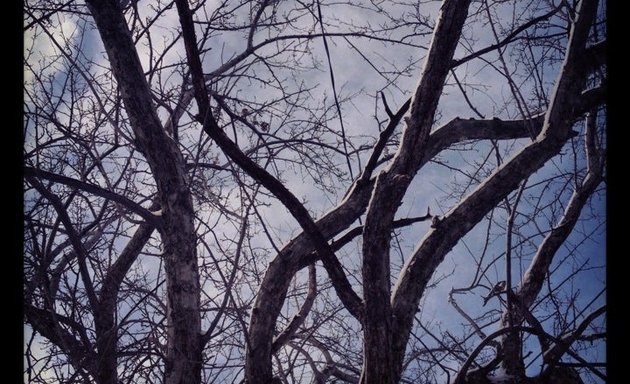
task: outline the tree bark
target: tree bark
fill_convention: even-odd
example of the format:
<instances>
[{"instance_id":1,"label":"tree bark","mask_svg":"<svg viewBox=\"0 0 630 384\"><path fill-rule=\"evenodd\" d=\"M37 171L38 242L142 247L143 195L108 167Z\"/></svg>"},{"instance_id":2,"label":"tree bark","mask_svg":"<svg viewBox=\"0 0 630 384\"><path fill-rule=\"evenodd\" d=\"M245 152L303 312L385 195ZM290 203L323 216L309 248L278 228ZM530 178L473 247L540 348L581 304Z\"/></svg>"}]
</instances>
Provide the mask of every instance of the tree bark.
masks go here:
<instances>
[{"instance_id":1,"label":"tree bark","mask_svg":"<svg viewBox=\"0 0 630 384\"><path fill-rule=\"evenodd\" d=\"M547 127L543 132L542 140L552 137L562 137L568 128L567 116L574 116L573 105L578 104L574 102L584 83L586 75L586 66L580 64L586 51L586 45L591 25L597 10L597 0L582 0L579 6L577 18L571 29L568 48L556 85L556 89L552 98L551 106L546 116L545 123ZM522 307L529 308L540 291L549 267L554 255L570 233L578 218L582 208L591 194L595 189L601 179L601 173L594 169L590 169L587 177L583 184L573 195L562 219L558 227L551 231L541 245L525 276L516 298L520 302ZM501 340L503 355L502 366L506 373L518 377L525 377L525 368L522 356L522 339L519 332L509 332ZM516 308L511 311L507 310L502 317L502 326L509 327L521 324L524 318L521 310ZM551 129L551 125L565 126L565 129Z\"/></svg>"},{"instance_id":2,"label":"tree bark","mask_svg":"<svg viewBox=\"0 0 630 384\"><path fill-rule=\"evenodd\" d=\"M105 48L138 144L146 158L156 182L163 223L159 228L164 250L163 254L167 283L167 336L168 340L164 383L169 384L198 384L201 378L200 307L200 291L196 249L196 236L194 226L194 211L183 158L176 144L166 133L160 123L140 61L118 1L113 0L91 1L86 2L95 21Z\"/></svg>"},{"instance_id":3,"label":"tree bark","mask_svg":"<svg viewBox=\"0 0 630 384\"><path fill-rule=\"evenodd\" d=\"M317 253L304 231L285 246L268 267L256 297L255 308L265 308L265 311L253 311L249 327L250 343L246 357L246 376L250 382L271 382L271 346L275 324L281 305L275 306L278 302L282 303L293 274L317 259ZM526 126L532 124L539 132L543 125L543 115L530 120L505 121L497 120L470 120L454 119L430 135L422 159L418 165L418 169L443 150L458 142L477 139L488 139L504 140L530 137ZM364 182L356 183L347 194L346 198L333 209L317 221L317 225L327 240L340 233L359 218L366 210L376 180L367 178ZM399 123L402 115L392 123Z\"/></svg>"},{"instance_id":4,"label":"tree bark","mask_svg":"<svg viewBox=\"0 0 630 384\"><path fill-rule=\"evenodd\" d=\"M406 120L407 125L396 156L391 166L377 177L375 188L368 208L363 235L362 262L362 276L365 306L365 315L363 321L364 342L363 369L360 382L364 384L379 383L397 383L400 379L405 348L394 343L395 334L395 320L391 305L391 288L389 255L392 224L396 211L422 160L433 124L435 112L440 98L449 67L443 64L451 61L459 40L461 31L468 12L470 0L447 0L442 5L418 86L412 99L410 113Z\"/></svg>"},{"instance_id":5,"label":"tree bark","mask_svg":"<svg viewBox=\"0 0 630 384\"><path fill-rule=\"evenodd\" d=\"M591 102L605 97L605 82L597 88L583 92L585 75L606 61L589 56L605 51L605 41L586 48L590 25L587 15L596 13L597 0L582 0L571 5L562 3L546 14L530 20L493 45L470 54L459 60L452 60L472 0L443 0L419 81L410 100L394 115L384 101L390 124L379 136L363 172L332 211L315 221L303 203L276 177L239 146L240 132L235 126L234 140L212 116L211 96L236 120L240 120L217 92L210 90L210 85L221 87L222 80L215 76L254 54L257 49L275 40L313 38L313 34L286 35L281 27L277 29L279 34L254 45L254 37L265 28L282 26L282 22L276 25L274 1L251 2L251 20L246 50L210 74L203 74L202 55L209 50L205 36L201 44L194 33L201 24L193 22L193 12L204 12L203 5L191 12L189 0L177 0L156 10L155 17L148 23L135 24L132 32L126 22L139 11L128 9L125 18L119 0L85 0L95 21L109 59L109 78L113 77L118 85L124 108L117 99L108 124L118 127L118 116L133 129L133 145L145 158L154 182L150 186L157 189L154 199L158 213L104 188L52 172L80 171L82 180L93 173L83 171L89 157L77 156L78 166L70 162L60 168L37 157L32 167L25 167L26 179L40 194L33 206L37 209L40 200L48 199L41 214L34 210L31 226L34 267L27 272L35 278L24 306L26 321L32 325L34 338L39 334L47 338L68 356L60 364L72 364L76 377L102 384L117 384L117 358L128 368L140 354L150 353L152 365L146 375L164 374L164 383L197 383L201 381L203 348L222 316L218 316L205 334L201 332L200 281L197 265L195 215L187 170L195 169L199 162L185 164L177 137L177 120L184 114L194 97L199 111L194 117L212 142L237 167L274 195L288 210L300 225L302 233L283 246L266 270L258 292L250 299L255 300L245 337L246 347L244 376L247 383L274 383L288 381L298 360L310 365L315 382L325 382L331 375L347 381L366 383L398 383L406 366L403 362L419 304L434 273L450 250L493 209L526 179L556 156L577 133L570 130L576 117L592 106ZM432 133L436 111L449 69L494 50L508 47L518 39L530 39L524 32L563 9L568 11L571 27L567 42L565 61L560 67L554 92L548 100L544 94L539 98L550 106L546 113L524 121L478 120L456 118ZM569 348L575 340L547 334L528 310L536 300L554 257L572 231L583 208L602 180L603 157L594 161L589 151L597 146L595 132L586 129L588 172L583 179L581 153L576 153L575 190L560 222L548 232L517 291L512 292L508 268L508 308L512 307L511 300L519 305L513 310L508 309L500 320L503 326L492 341L499 352L496 359L485 366L467 370L476 363L471 353L456 381L489 383L492 379L489 373L501 364L507 373L514 375L513 382L560 382L576 372L574 368L556 369L563 355L573 353ZM506 139L527 138L527 145L499 167L446 214L436 220L411 254L407 256L394 287L390 269L391 232L401 224L418 218L396 219L396 213L418 170L450 145L467 140ZM135 341L119 335L116 313L121 284L137 256L156 228L160 235L166 282L166 304L163 308L167 348L152 356L152 350L119 351L118 342ZM315 300L316 282L314 272L309 279L309 292L304 305L285 330L276 337L279 314L296 271L322 260L340 302L363 326L363 364L338 364L329 352L330 343L318 345L315 333L296 332ZM169 111L172 93L170 89L151 89L139 59L133 36L136 31L147 38L149 50L163 56L179 42L186 50L187 60L182 78L182 96L165 127L160 122L153 99ZM109 257L121 245L117 236L110 240L109 224L114 223L125 230L124 219L108 210L110 201L139 216L144 222L108 270L102 271L106 262L89 254L95 243L100 254L104 242L111 244ZM87 227L81 227L90 214L82 215L83 205L74 205L75 191L63 204L52 188L42 186L42 178L108 200L96 219ZM526 378L521 353L523 332L538 335L546 371L537 378ZM174 2L180 18L172 43L162 53L153 48L148 34L162 15L171 11ZM363 235L361 254L361 280L347 274L334 253L358 235ZM54 141L40 143L38 127L40 116L53 123L59 111L55 106L49 116L46 102L58 100L43 88L35 90L32 115L36 124L35 141L45 152ZM391 157L383 154L393 132L409 109L396 154ZM33 7L30 17L54 40L53 33L43 23L55 12L64 11L67 4L51 13ZM75 132L58 123L62 141L84 142L82 119L78 119L80 129ZM115 187L134 180L135 170L128 168L121 176ZM542 34L536 33L533 38L551 39L555 43L567 38L564 34L545 36L544 25ZM213 16L200 21L213 30L218 19L220 29L227 24ZM275 355L284 345L298 351L298 357ZM55 265L53 246L59 254L70 245L74 249ZM98 100L97 87L91 85L99 79L81 74ZM82 65L66 53L59 56L67 59L71 66L68 73ZM326 360L324 369L312 353L311 348L319 349ZM227 95L225 99L254 106L257 102ZM275 356L281 374L287 377L274 377L272 360ZM467 96L465 87L456 79L470 107L481 116ZM87 206L92 212L100 200L86 198ZM252 59L252 65L267 64L268 56ZM203 140L197 153L203 157L209 141ZM107 113L109 102L98 101L101 113ZM71 209L78 209L79 215L74 224L70 220ZM76 278L73 289L64 280L66 275ZM531 52L534 69L538 69L537 51ZM72 96L84 97L80 89L69 88ZM231 295L226 295L219 312L224 311ZM351 228L365 214L365 225ZM67 299L50 292L65 294L64 289L71 293ZM56 311L55 303L72 305ZM157 66L154 75L171 66ZM121 148L116 138L111 153ZM348 361L354 361L362 356L349 354ZM362 289L362 298L354 292L359 284ZM51 172L40 170L37 166L52 167ZM396 73L392 86L400 74L406 74L406 69ZM99 158L100 149L95 147L93 157ZM439 365L440 357L431 353L435 363ZM77 113L92 113L79 106ZM200 127L193 124L185 128L193 131ZM544 76L540 76L533 84L543 83ZM233 262L235 276L241 269ZM100 161L100 173L108 173ZM62 102L66 94L64 89L58 99ZM137 367L143 370L146 365L142 360ZM354 343L344 347L354 352ZM98 235L90 228L98 224ZM580 382L572 376L567 383ZM75 115L74 100L69 108ZM45 129L43 138L54 130ZM485 171L488 162L477 168ZM547 58L545 54L541 59L541 68ZM152 322L150 326L159 328L161 324ZM112 221L101 226L103 218ZM569 336L576 338L582 333L576 332ZM88 322L92 324L92 331L85 327ZM153 356L165 359L156 363ZM55 43L64 52L67 47ZM268 113L262 107L256 113ZM93 128L92 119L85 126ZM323 323L326 328L337 323ZM245 24L232 32L247 28ZM287 362L291 370L283 371ZM269 12L271 24L265 21ZM298 337L305 343L294 343ZM86 63L94 63L88 55ZM531 327L520 326L527 321ZM484 340L479 347L490 344ZM259 104L273 106L274 102ZM597 81L600 73L592 77Z\"/></svg>"}]
</instances>

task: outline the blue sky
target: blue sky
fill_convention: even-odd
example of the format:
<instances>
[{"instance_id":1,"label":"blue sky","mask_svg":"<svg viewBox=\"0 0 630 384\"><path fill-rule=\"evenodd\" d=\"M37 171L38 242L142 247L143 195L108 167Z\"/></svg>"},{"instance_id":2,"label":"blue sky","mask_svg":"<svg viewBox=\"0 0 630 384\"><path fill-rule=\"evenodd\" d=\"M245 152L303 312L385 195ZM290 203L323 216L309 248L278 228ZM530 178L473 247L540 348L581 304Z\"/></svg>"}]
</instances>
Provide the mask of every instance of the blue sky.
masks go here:
<instances>
[{"instance_id":1,"label":"blue sky","mask_svg":"<svg viewBox=\"0 0 630 384\"><path fill-rule=\"evenodd\" d=\"M412 64L408 75L401 77L395 85L390 85L359 55L341 38L329 38L330 53L340 99L352 96L350 101L341 105L345 130L356 144L372 143L379 129L375 116L382 121L385 116L380 100L376 100L379 91L384 90L391 108L395 109L409 97L417 82L425 49L405 45L389 45L362 38L351 40L381 71ZM434 276L450 275L428 292L422 303L421 318L433 323L438 322L445 328L460 330L463 319L447 304L450 288L468 285L474 270L467 267L484 246L486 222L482 221L452 250ZM435 215L447 211L460 199L453 195L452 183L466 181L461 174L437 164L429 164L417 174L397 215L399 218L424 215L428 206ZM476 59L456 69L459 80L476 88L469 95L480 112L486 117L519 118L519 113L510 100L512 96L506 80L485 62ZM595 233L579 247L577 260L589 260L589 266L598 268L583 272L571 288L580 290L577 307L587 304L604 286L605 227L602 220L586 219L578 225L587 233ZM326 182L336 191L324 194L305 173L281 163L282 176L290 190L303 200L316 219L341 200L350 180L333 176ZM309 43L319 67L286 74L283 78L288 89L311 88L312 104L333 107L333 94L321 38ZM265 222L273 231L272 238L277 246L284 244L299 232L299 227L285 209L275 200L261 197L261 201L269 204L259 208ZM245 47L243 33L223 31L210 39L210 51L204 58L205 72L210 72ZM324 16L332 24L325 27L332 33L341 22L377 25L386 21L382 14L357 7L335 6L323 8ZM440 103L437 127L456 117L467 118L476 116L466 103L451 76ZM82 31L81 24L65 18L55 32L70 36L73 30L76 42L82 35L81 56L94 60L98 64L106 64L105 56L95 33ZM463 152L452 151L439 156L452 166L464 171L472 169L471 163L489 154L489 144L478 144ZM254 81L239 80L234 86L240 96L261 102L280 96L278 90ZM238 225L208 206L204 206L203 216L220 232L219 239L233 239L238 233ZM177 23L176 13L171 9L152 29L152 42L158 49L173 39L171 28ZM400 231L403 256L407 257L428 229L428 223L420 223ZM472 16L464 34L475 38L475 50L494 43L489 27L472 22L476 19ZM257 268L263 271L268 260L274 256L267 236L259 230L247 241L270 252L257 255ZM567 147L563 162L559 161L549 164L530 179L530 183L545 178L560 168L571 169L571 156ZM509 61L508 66L516 71L519 88L526 96L533 85L525 67L519 61ZM181 81L174 68L153 79L152 85L178 88ZM360 268L360 243L354 243L339 254L350 267ZM504 252L504 234L495 228L486 261L499 256ZM45 60L56 51L45 38L37 38L34 49L41 56L28 61L35 65L41 59ZM159 261L156 256L141 257L142 268L152 280L158 277ZM461 301L473 311L478 311L481 298L486 292L480 287ZM605 200L600 192L590 208L596 215L605 216ZM541 73L549 91L557 75L557 67L549 67ZM506 158L527 143L519 142L500 144ZM243 215L238 194L231 192L224 202ZM508 25L514 11L509 3L499 9L499 18ZM179 61L183 55L181 49L172 49L163 60L165 65ZM309 110L296 110L290 117L295 123L292 128L300 127L299 120L308 118ZM487 275L501 281L503 274L502 262L497 262ZM274 115L263 112L261 116L269 119L272 129L279 128L281 111ZM139 43L139 54L145 69L149 67L146 44ZM392 13L408 16L414 11L412 6L391 7ZM434 2L423 6L431 21L440 3ZM248 301L255 287L244 284L240 289L244 301ZM347 170L344 158L332 155L330 160L342 171ZM407 39L414 44L428 46L428 37L415 36ZM338 117L326 119L329 129L340 131ZM148 2L139 2L140 16L151 13ZM575 267L573 261L559 267L558 277ZM505 224L505 212L498 209L494 218L499 223ZM68 65L59 63L47 69L52 72L65 70ZM200 137L197 131L190 131L186 139L194 143ZM204 288L211 294L220 294L220 289L208 283ZM269 76L270 72L261 65L254 68L260 76ZM232 186L226 183L222 188L214 185L214 192L228 192ZM245 17L250 11L244 7L236 12L237 17ZM106 70L93 65L90 69L95 76ZM282 14L290 5L280 2L277 13ZM572 244L582 241L577 233L567 241ZM464 56L467 52L461 46L455 54L456 58ZM562 204L551 204L549 211L558 212ZM312 20L305 18L296 22L296 26L305 25ZM520 268L515 267L513 279L518 282ZM398 262L399 255L392 251L392 262ZM325 273L319 272L320 283L326 281ZM354 174L358 174L358 163L352 163ZM34 77L25 69L26 82ZM207 6L210 11L217 2L208 1ZM494 52L483 57L490 60L497 56ZM498 301L488 303L489 309L498 306ZM271 47L261 50L261 55L271 51ZM294 74L301 83L292 83ZM557 257L561 257L568 251L564 248ZM470 12L477 10L478 4L474 3ZM27 46L30 34L27 30L25 38ZM526 268L528 259L524 258L522 268ZM555 195L550 194L543 199L553 199ZM334 145L335 138L331 136L328 140ZM221 154L218 162L226 163ZM208 156L216 155L215 147ZM363 152L363 164L368 153ZM162 118L167 115L160 109ZM112 129L106 125L102 129Z\"/></svg>"}]
</instances>

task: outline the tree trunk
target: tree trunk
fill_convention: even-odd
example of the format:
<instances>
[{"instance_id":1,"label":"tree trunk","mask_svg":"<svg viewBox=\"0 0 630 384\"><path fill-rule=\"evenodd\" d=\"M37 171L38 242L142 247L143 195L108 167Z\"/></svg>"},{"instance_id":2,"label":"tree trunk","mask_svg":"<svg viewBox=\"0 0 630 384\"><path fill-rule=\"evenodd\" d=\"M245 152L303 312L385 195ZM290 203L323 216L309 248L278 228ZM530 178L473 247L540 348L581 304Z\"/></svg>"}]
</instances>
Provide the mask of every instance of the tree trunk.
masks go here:
<instances>
[{"instance_id":1,"label":"tree trunk","mask_svg":"<svg viewBox=\"0 0 630 384\"><path fill-rule=\"evenodd\" d=\"M183 158L175 142L167 135L160 122L154 105L149 87L129 30L117 0L101 1L87 1L103 42L128 115L139 148L145 156L155 179L162 212L162 222L158 229L162 239L164 249L163 253L167 284L167 353L165 365L165 384L193 384L201 382L201 346L200 291L196 249L196 235L194 225L194 211Z\"/></svg>"},{"instance_id":2,"label":"tree trunk","mask_svg":"<svg viewBox=\"0 0 630 384\"><path fill-rule=\"evenodd\" d=\"M374 324L377 322L371 322L370 327L364 327L364 332L363 336L364 342L364 350L363 367L360 382L362 384L395 384L399 381L401 366L395 363L392 341L390 316L382 316L379 326Z\"/></svg>"},{"instance_id":3,"label":"tree trunk","mask_svg":"<svg viewBox=\"0 0 630 384\"><path fill-rule=\"evenodd\" d=\"M95 323L96 333L98 338L96 345L98 355L98 359L96 372L96 382L99 384L118 384L117 365L117 349L116 351L118 333L115 325L113 313L97 317Z\"/></svg>"},{"instance_id":4,"label":"tree trunk","mask_svg":"<svg viewBox=\"0 0 630 384\"><path fill-rule=\"evenodd\" d=\"M176 384L199 383L201 379L201 365L200 300L199 294L200 290L196 256L196 244L192 220L188 224L190 228L163 234L165 266L168 298L167 303L167 328L167 352L165 378L165 384ZM192 219L192 213L187 213ZM186 209L182 209L182 213L186 212Z\"/></svg>"},{"instance_id":5,"label":"tree trunk","mask_svg":"<svg viewBox=\"0 0 630 384\"><path fill-rule=\"evenodd\" d=\"M365 309L365 316L363 320L364 354L361 384L397 383L400 378L405 347L409 336L409 330L405 327L400 327L394 315L392 304L390 266L390 247L392 224L397 210L424 156L434 120L435 113L449 69L448 65L443 64L452 61L468 11L470 0L447 0L442 5L429 50L423 66L420 81L412 99L409 115L405 119L407 124L397 153L390 167L379 173L366 217L363 234L362 261L362 275ZM402 330L402 336L398 330Z\"/></svg>"}]
</instances>

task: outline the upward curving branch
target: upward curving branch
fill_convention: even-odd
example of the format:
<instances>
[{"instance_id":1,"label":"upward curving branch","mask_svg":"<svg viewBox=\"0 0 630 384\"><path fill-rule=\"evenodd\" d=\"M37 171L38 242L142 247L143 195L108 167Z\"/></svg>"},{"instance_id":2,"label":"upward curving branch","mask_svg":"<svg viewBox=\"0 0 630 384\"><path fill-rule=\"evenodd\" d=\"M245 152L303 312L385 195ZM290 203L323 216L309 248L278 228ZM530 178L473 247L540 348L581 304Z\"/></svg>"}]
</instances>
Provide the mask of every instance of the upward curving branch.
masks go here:
<instances>
[{"instance_id":1,"label":"upward curving branch","mask_svg":"<svg viewBox=\"0 0 630 384\"><path fill-rule=\"evenodd\" d=\"M120 204L145 219L151 226L156 227L161 226L161 222L158 217L154 215L151 211L145 208L133 201L123 196L95 185L65 176L56 174L46 171L27 166L23 168L25 177L35 177L52 181L96 195Z\"/></svg>"},{"instance_id":2,"label":"upward curving branch","mask_svg":"<svg viewBox=\"0 0 630 384\"><path fill-rule=\"evenodd\" d=\"M221 130L212 114L207 88L204 79L199 52L196 42L192 15L186 0L176 0L189 65L199 112L198 119L203 125L203 130L217 143L224 153L251 177L260 183L278 198L294 217L311 240L317 250L339 296L350 313L357 318L362 318L362 301L354 291L333 251L306 209L301 203L282 183L253 161Z\"/></svg>"},{"instance_id":3,"label":"upward curving branch","mask_svg":"<svg viewBox=\"0 0 630 384\"><path fill-rule=\"evenodd\" d=\"M197 241L194 224L195 213L184 159L175 141L169 137L160 122L150 89L129 29L118 0L87 0L87 6L95 22L106 51L113 75L116 81L139 148L146 158L157 187L157 200L162 211L163 224L158 228L164 245L164 263L167 281L167 323L168 343L164 374L164 383L171 384L187 382L192 384L201 382L201 345L199 338L201 327L199 277L196 246Z\"/></svg>"},{"instance_id":4,"label":"upward curving branch","mask_svg":"<svg viewBox=\"0 0 630 384\"><path fill-rule=\"evenodd\" d=\"M308 268L309 273L308 280L308 292L303 304L297 314L292 319L283 331L278 336L274 338L272 349L273 353L277 352L281 347L288 343L295 334L299 328L304 322L309 313L317 295L317 290L316 269L314 264L310 264Z\"/></svg>"},{"instance_id":5,"label":"upward curving branch","mask_svg":"<svg viewBox=\"0 0 630 384\"><path fill-rule=\"evenodd\" d=\"M430 231L422 240L413 255L408 259L400 273L399 281L392 295L392 301L397 323L398 334L402 336L398 339L399 347L403 348L412 325L416 308L434 271L454 245L502 199L515 189L521 181L535 172L559 152L564 144L572 135L571 127L575 111L572 107L579 99L586 74L578 63L578 59L585 51L588 34L597 6L597 0L583 0L581 5L578 17L571 31L569 45L551 102L550 107L546 114L542 130L535 140L498 169L459 204L448 212L437 227Z\"/></svg>"},{"instance_id":6,"label":"upward curving branch","mask_svg":"<svg viewBox=\"0 0 630 384\"><path fill-rule=\"evenodd\" d=\"M596 114L594 111L587 116L586 131L586 149L588 164L588 171L583 181L574 191L559 223L549 232L540 245L515 294L515 299L522 307L515 310L506 310L502 316L502 325L506 327L511 319L513 325L518 325L527 319L529 308L531 308L541 291L551 264L558 251L572 232L586 203L603 180L603 170L604 162L602 154L594 141L596 128L595 124ZM519 358L522 342L520 338L507 335L502 341L503 350L507 351L505 358L505 363L515 365Z\"/></svg>"},{"instance_id":7,"label":"upward curving branch","mask_svg":"<svg viewBox=\"0 0 630 384\"><path fill-rule=\"evenodd\" d=\"M362 275L365 303L363 369L361 383L394 383L399 380L405 348L394 347L392 342L396 336L393 326L394 316L390 302L391 290L389 255L392 223L399 206L426 153L429 136L433 123L435 113L449 69L448 65L442 65L451 61L459 40L468 11L470 0L445 0L442 5L429 50L424 63L419 83L411 100L409 114L405 119L406 126L397 152L389 168L383 171L377 176L376 183L366 216L363 234L362 259Z\"/></svg>"}]
</instances>

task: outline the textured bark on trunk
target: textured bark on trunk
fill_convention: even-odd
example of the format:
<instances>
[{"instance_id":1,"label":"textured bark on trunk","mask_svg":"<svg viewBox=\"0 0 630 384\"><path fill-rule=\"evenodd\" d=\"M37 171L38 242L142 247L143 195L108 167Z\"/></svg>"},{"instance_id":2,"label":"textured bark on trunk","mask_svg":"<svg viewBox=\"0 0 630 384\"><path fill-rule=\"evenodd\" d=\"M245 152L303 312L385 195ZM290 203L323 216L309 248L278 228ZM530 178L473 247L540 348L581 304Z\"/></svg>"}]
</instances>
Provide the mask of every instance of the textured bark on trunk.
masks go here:
<instances>
[{"instance_id":1,"label":"textured bark on trunk","mask_svg":"<svg viewBox=\"0 0 630 384\"><path fill-rule=\"evenodd\" d=\"M362 277L365 307L365 316L363 320L364 353L361 384L398 383L402 370L402 358L408 337L408 332L403 336L404 340L395 342L400 337L391 302L390 260L389 256L392 224L397 210L428 149L428 143L435 113L449 69L448 63L452 60L467 13L470 0L447 0L442 5L429 50L422 71L419 83L412 99L410 112L406 120L407 125L396 156L390 167L378 176L367 214L363 233L362 262Z\"/></svg>"},{"instance_id":2,"label":"textured bark on trunk","mask_svg":"<svg viewBox=\"0 0 630 384\"><path fill-rule=\"evenodd\" d=\"M249 327L249 343L246 353L245 375L247 384L265 384L272 383L273 378L271 361L272 345L276 321L279 314L291 280L280 277L292 275L296 272L286 257L276 258L271 262L265 274L263 281L268 281L264 286L264 290L259 290L251 316ZM263 308L260 303L265 303ZM281 278L272 278L276 276Z\"/></svg>"},{"instance_id":3,"label":"textured bark on trunk","mask_svg":"<svg viewBox=\"0 0 630 384\"><path fill-rule=\"evenodd\" d=\"M386 174L382 172L377 179L374 196L371 201L364 229L362 276L364 290L365 312L363 323L363 366L360 380L361 384L381 383L386 384L393 384L398 381L395 372L400 370L394 363L392 347L392 314L390 302L390 260L389 256L390 236L389 226L393 220L395 209L388 209L383 206L389 203L389 196L401 193L393 190L399 186L386 182ZM378 191L385 199L376 198Z\"/></svg>"},{"instance_id":4,"label":"textured bark on trunk","mask_svg":"<svg viewBox=\"0 0 630 384\"><path fill-rule=\"evenodd\" d=\"M162 211L162 222L158 229L162 237L167 285L167 351L164 383L169 384L199 384L201 375L200 310L200 292L196 248L196 236L194 228L194 211L183 159L175 142L167 136L159 120L143 70L128 27L116 0L100 1L92 0L87 3L105 47L114 76L116 80L139 147L147 159L157 186L158 198Z\"/></svg>"},{"instance_id":5,"label":"textured bark on trunk","mask_svg":"<svg viewBox=\"0 0 630 384\"><path fill-rule=\"evenodd\" d=\"M364 327L363 334L364 355L362 371L360 379L360 384L374 384L378 383L387 384L393 384L398 383L401 369L395 362L392 346L391 311L386 314L370 314L366 313L366 316L375 316L382 317L376 321L371 321L369 327Z\"/></svg>"},{"instance_id":6,"label":"textured bark on trunk","mask_svg":"<svg viewBox=\"0 0 630 384\"><path fill-rule=\"evenodd\" d=\"M168 299L167 318L168 322L167 339L167 356L165 368L165 384L174 384L199 383L201 379L201 342L199 300L200 289L195 247L196 243L194 233L185 229L182 233L167 233L163 235L164 246L165 268L167 280L167 293ZM189 224L191 230L193 225L191 220ZM190 232L193 236L185 236Z\"/></svg>"},{"instance_id":7,"label":"textured bark on trunk","mask_svg":"<svg viewBox=\"0 0 630 384\"><path fill-rule=\"evenodd\" d=\"M290 280L295 272L317 259L317 254L307 235L303 232L286 245L267 270L256 298L255 308L267 308L267 311L253 311L249 328L250 343L246 357L246 377L249 382L268 382L272 379L271 358L271 344L276 320L279 314L279 307L275 303L283 301ZM440 152L456 143L472 139L501 140L524 138L531 136L526 126L533 125L537 133L543 128L543 115L530 120L503 121L499 120L468 120L454 119L430 135L423 155L417 167L419 169ZM346 197L340 204L316 222L327 241L344 230L364 213L369 203L375 180L368 177L351 188ZM397 361L402 362L406 346L396 342L393 350ZM601 92L581 101L579 105L602 101ZM397 112L397 118L390 123L396 125L401 121ZM282 262L278 259L287 259Z\"/></svg>"},{"instance_id":8,"label":"textured bark on trunk","mask_svg":"<svg viewBox=\"0 0 630 384\"><path fill-rule=\"evenodd\" d=\"M113 316L102 316L96 318L96 332L98 340L96 344L98 356L98 360L96 370L96 382L99 384L118 384L117 367L117 352L116 348L117 342L117 331Z\"/></svg>"}]
</instances>

